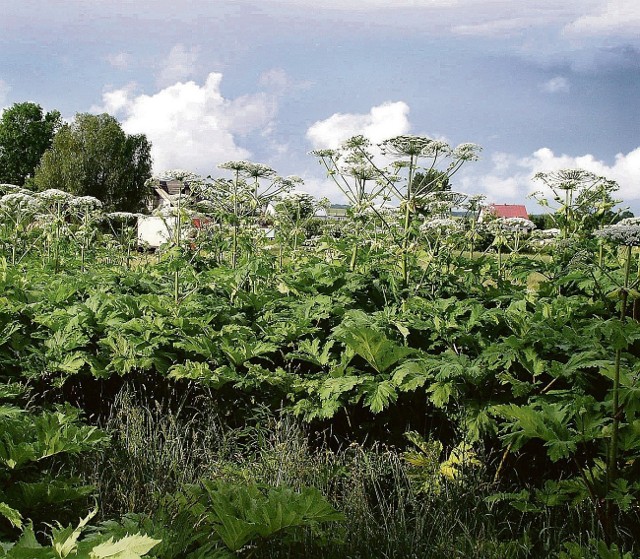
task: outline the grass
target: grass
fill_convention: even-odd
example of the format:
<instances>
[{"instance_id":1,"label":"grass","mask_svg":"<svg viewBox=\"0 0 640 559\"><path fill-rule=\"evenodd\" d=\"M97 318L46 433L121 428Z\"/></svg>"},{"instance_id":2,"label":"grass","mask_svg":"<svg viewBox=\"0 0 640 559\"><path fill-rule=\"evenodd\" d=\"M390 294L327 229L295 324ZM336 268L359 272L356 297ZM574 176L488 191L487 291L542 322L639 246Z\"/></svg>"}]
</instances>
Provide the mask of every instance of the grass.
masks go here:
<instances>
[{"instance_id":1,"label":"grass","mask_svg":"<svg viewBox=\"0 0 640 559\"><path fill-rule=\"evenodd\" d=\"M443 480L433 491L421 491L415 481L415 468L404 459L401 450L378 444L364 446L355 442L345 447L332 448L331 441L312 434L294 418L257 409L242 428L230 428L217 413L214 399L189 402L186 396L176 402L147 402L126 387L117 398L105 426L113 436L112 448L88 474L98 488L104 519L135 513L147 519L172 545L158 552L158 559L186 557L191 529L173 522L182 512L171 508L169 496L205 479L241 484L317 488L348 520L333 527L303 531L296 539L278 539L250 549L252 558L308 557L313 558L496 558L554 557L564 541L575 539L585 543L596 528L590 513L577 507L550 509L542 516L519 512L504 504L489 505L485 498L496 491L486 467L466 471L458 481Z\"/></svg>"}]
</instances>

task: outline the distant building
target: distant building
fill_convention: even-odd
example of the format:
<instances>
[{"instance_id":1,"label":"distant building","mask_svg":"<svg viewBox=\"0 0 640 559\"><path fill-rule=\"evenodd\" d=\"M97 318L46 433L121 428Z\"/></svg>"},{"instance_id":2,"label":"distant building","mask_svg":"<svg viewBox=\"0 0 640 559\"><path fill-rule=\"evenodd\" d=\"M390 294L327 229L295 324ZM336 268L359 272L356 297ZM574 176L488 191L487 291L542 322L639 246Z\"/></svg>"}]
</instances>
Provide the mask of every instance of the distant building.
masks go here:
<instances>
[{"instance_id":1,"label":"distant building","mask_svg":"<svg viewBox=\"0 0 640 559\"><path fill-rule=\"evenodd\" d=\"M478 222L482 222L490 216L497 218L518 218L529 219L528 213L524 205L510 204L492 204L481 209L478 219Z\"/></svg>"},{"instance_id":2,"label":"distant building","mask_svg":"<svg viewBox=\"0 0 640 559\"><path fill-rule=\"evenodd\" d=\"M161 206L172 206L172 197L178 196L180 194L190 194L190 190L188 184L176 179L160 179L156 185L152 187L147 206L149 211L152 211Z\"/></svg>"}]
</instances>

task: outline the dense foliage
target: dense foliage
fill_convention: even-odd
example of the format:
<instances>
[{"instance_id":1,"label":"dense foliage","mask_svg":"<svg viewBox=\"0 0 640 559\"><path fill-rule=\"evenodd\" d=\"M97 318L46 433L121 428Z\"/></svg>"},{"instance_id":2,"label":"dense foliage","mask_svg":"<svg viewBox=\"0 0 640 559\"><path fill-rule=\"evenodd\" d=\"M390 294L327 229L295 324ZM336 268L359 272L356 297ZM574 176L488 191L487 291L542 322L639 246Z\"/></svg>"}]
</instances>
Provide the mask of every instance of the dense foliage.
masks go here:
<instances>
[{"instance_id":1,"label":"dense foliage","mask_svg":"<svg viewBox=\"0 0 640 559\"><path fill-rule=\"evenodd\" d=\"M80 196L92 196L98 199L111 211L138 211L147 193L145 184L151 175L151 144L143 134L130 135L125 133L116 119L109 115L77 114L73 122L62 127L54 137L52 145L44 154L35 174L34 183L39 190L58 189Z\"/></svg>"},{"instance_id":2,"label":"dense foliage","mask_svg":"<svg viewBox=\"0 0 640 559\"><path fill-rule=\"evenodd\" d=\"M172 235L156 253L135 252L134 215L102 213L97 202L54 191L34 194L3 185L0 347L3 387L0 512L8 557L20 557L24 547L43 557L191 557L435 557L463 555L477 557L632 557L640 522L638 469L640 462L638 251L640 228L633 218L594 233L591 212L556 208L562 237L536 235L529 220L503 219L477 224L480 200L415 179L430 176L440 185L476 152L469 144L456 148L422 138L398 137L382 144L396 163L381 170L363 138L352 139L343 150L316 154L352 201L346 220L312 221L309 198L292 190L300 181L255 164L234 161L221 166L232 178L211 179L174 171L191 187L160 212ZM587 199L588 184L563 185L573 193L564 200ZM94 528L86 527L95 492L101 512ZM55 521L70 525L66 532L45 527ZM444 160L442 175L424 172ZM452 219L451 208L466 210L466 217Z\"/></svg>"},{"instance_id":3,"label":"dense foliage","mask_svg":"<svg viewBox=\"0 0 640 559\"><path fill-rule=\"evenodd\" d=\"M45 113L40 105L29 102L15 104L3 111L0 120L0 183L9 183L22 186L28 178L33 177L37 166L43 154L51 145L54 136L61 125L61 114L55 110Z\"/></svg>"}]
</instances>

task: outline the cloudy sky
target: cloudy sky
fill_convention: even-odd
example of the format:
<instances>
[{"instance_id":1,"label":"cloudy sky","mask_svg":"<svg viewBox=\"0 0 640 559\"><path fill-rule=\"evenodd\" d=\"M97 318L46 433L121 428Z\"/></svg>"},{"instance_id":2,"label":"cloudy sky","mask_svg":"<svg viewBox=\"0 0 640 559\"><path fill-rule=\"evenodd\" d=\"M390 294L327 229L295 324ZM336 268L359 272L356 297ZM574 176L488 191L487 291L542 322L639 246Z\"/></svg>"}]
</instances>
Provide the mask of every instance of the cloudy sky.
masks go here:
<instances>
[{"instance_id":1,"label":"cloudy sky","mask_svg":"<svg viewBox=\"0 0 640 559\"><path fill-rule=\"evenodd\" d=\"M281 174L303 175L308 191L340 201L317 162L306 153L314 148L335 146L349 136L362 132L375 141L406 133L443 138L453 144L472 142L482 145L482 159L457 174L453 187L468 193L485 193L493 202L526 203L532 213L538 209L526 196L537 186L530 179L536 172L578 166L619 181L619 197L640 214L640 2L634 0L176 0L0 0L0 108L22 101L35 101L47 109L58 108L68 120L77 112L108 112L118 118L129 133L145 133L152 140L155 171L179 167L217 176L217 164L236 158L270 164Z\"/></svg>"}]
</instances>

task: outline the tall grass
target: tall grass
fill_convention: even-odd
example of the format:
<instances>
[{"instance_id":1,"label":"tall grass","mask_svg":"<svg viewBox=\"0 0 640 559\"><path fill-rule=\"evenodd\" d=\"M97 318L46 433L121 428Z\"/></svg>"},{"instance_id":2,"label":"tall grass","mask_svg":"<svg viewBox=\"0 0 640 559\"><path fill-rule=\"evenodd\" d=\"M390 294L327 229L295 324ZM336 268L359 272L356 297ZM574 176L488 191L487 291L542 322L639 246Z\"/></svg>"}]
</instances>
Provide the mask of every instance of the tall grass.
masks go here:
<instances>
[{"instance_id":1,"label":"tall grass","mask_svg":"<svg viewBox=\"0 0 640 559\"><path fill-rule=\"evenodd\" d=\"M161 520L171 537L178 539L185 536L177 532L188 528L175 526L172 533L169 519L178 512L167 511L167 496L204 479L215 479L236 483L257 483L271 486L314 487L320 490L347 519L343 524L325 531L307 530L297 540L276 541L251 551L254 558L308 557L313 558L496 558L554 557L566 540L587 541L596 531L595 520L589 512L578 507L559 507L537 515L516 511L505 504L489 505L485 498L496 490L489 472L483 467L467 472L457 481L443 481L435 491L424 494L412 480L412 467L403 458L400 450L379 444L364 446L356 443L333 449L330 441L315 437L294 418L287 415L274 415L259 408L242 428L232 428L216 413L215 399L203 399L189 404L186 397L176 402L144 401L131 390L125 388L116 399L105 425L113 437L112 447L90 473L97 487L105 518L135 513ZM172 554L158 555L159 559L172 559L185 556L174 550Z\"/></svg>"}]
</instances>

